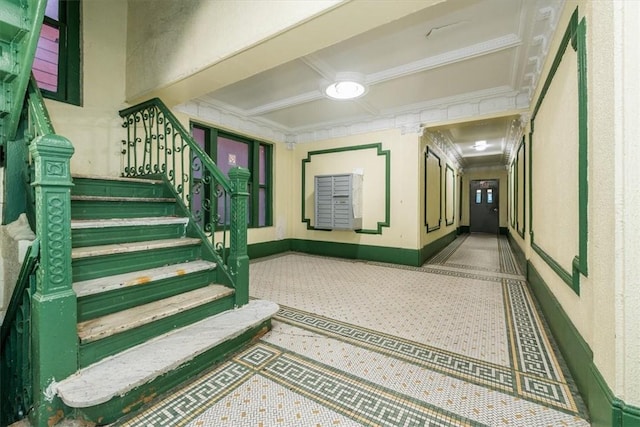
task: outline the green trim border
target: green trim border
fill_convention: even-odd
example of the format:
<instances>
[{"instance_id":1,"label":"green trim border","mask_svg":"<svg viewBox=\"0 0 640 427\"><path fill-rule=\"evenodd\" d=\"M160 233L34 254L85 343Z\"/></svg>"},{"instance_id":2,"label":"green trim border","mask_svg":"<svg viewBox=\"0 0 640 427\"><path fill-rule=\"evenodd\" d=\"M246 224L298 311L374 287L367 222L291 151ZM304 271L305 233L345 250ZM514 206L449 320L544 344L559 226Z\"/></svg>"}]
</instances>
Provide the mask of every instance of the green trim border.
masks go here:
<instances>
[{"instance_id":1,"label":"green trim border","mask_svg":"<svg viewBox=\"0 0 640 427\"><path fill-rule=\"evenodd\" d=\"M586 22L584 18L578 24L578 8L576 8L572 15L543 87L539 98L534 109L531 120L531 132L529 136L529 144L530 222L529 226L531 243L531 247L576 294L580 296L580 275L588 276L587 252L588 248L588 142L587 111ZM570 41L577 54L578 60L578 199L579 218L578 223L578 255L574 257L572 264L572 271L568 272L541 247L535 243L533 225L533 176L532 172L533 160L532 156L533 136L535 128L535 119Z\"/></svg>"},{"instance_id":2,"label":"green trim border","mask_svg":"<svg viewBox=\"0 0 640 427\"><path fill-rule=\"evenodd\" d=\"M515 179L514 183L515 201L515 228L520 237L524 239L526 230L526 220L524 213L526 210L526 186L527 182L526 175L526 150L525 137L524 134L516 153L515 164ZM523 187L523 194L521 196L518 190L520 181L520 171L519 164L521 153L522 150L523 162L523 169L522 173ZM519 210L520 195L522 198L522 209L523 215L522 228L519 220L520 208Z\"/></svg>"},{"instance_id":3,"label":"green trim border","mask_svg":"<svg viewBox=\"0 0 640 427\"><path fill-rule=\"evenodd\" d=\"M382 262L412 266L420 266L419 259L420 251L416 249L399 248L357 244L320 241L300 239L290 239L290 250L309 254L351 259L353 259Z\"/></svg>"},{"instance_id":4,"label":"green trim border","mask_svg":"<svg viewBox=\"0 0 640 427\"><path fill-rule=\"evenodd\" d=\"M421 266L429 259L438 253L447 246L455 240L460 233L457 229L436 240L427 244L420 249L419 254L419 259L420 261L419 266Z\"/></svg>"},{"instance_id":5,"label":"green trim border","mask_svg":"<svg viewBox=\"0 0 640 427\"><path fill-rule=\"evenodd\" d=\"M581 394L589 410L591 425L597 427L601 426L628 427L640 425L640 407L629 405L614 395L594 363L592 350L577 330L564 310L531 262L527 260L527 279L533 294L545 318Z\"/></svg>"},{"instance_id":6,"label":"green trim border","mask_svg":"<svg viewBox=\"0 0 640 427\"><path fill-rule=\"evenodd\" d=\"M447 163L445 166L445 225L448 226L455 224L455 172L453 168ZM452 191L451 197L452 203L451 221L450 222L447 216L448 198L448 183L449 171L451 171Z\"/></svg>"},{"instance_id":7,"label":"green trim border","mask_svg":"<svg viewBox=\"0 0 640 427\"><path fill-rule=\"evenodd\" d=\"M338 148L309 151L306 158L302 159L301 174L301 222L306 223L307 230L317 230L311 224L311 219L305 217L306 204L305 199L306 175L306 165L311 162L311 157L315 155L320 155L360 150L377 149L377 156L385 156L385 220L377 222L377 229L367 229L355 230L356 233L365 234L382 234L382 227L390 227L390 188L391 190L390 180L391 176L390 171L390 150L383 150L381 141L378 143L366 144L362 145L342 147ZM324 232L329 230L320 230Z\"/></svg>"},{"instance_id":8,"label":"green trim border","mask_svg":"<svg viewBox=\"0 0 640 427\"><path fill-rule=\"evenodd\" d=\"M424 187L424 221L426 228L427 233L429 233L440 229L442 221L442 162L440 157L428 146L427 146L425 154L425 164ZM439 174L439 195L438 199L439 205L439 217L437 226L429 226L428 217L428 191L427 187L428 181L428 159L431 154L434 157L438 160Z\"/></svg>"}]
</instances>

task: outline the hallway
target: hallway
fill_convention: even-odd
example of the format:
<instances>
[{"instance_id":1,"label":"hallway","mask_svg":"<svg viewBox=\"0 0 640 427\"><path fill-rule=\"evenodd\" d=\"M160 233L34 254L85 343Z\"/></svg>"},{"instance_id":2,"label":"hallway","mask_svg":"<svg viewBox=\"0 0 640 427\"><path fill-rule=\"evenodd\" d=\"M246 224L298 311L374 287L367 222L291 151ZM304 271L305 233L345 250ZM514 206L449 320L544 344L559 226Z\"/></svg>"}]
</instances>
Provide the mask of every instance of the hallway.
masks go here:
<instances>
[{"instance_id":1,"label":"hallway","mask_svg":"<svg viewBox=\"0 0 640 427\"><path fill-rule=\"evenodd\" d=\"M505 236L463 235L420 268L313 256L292 252L251 262L251 296L277 302L281 308L273 321L273 329L248 349L130 419L116 424L124 426L388 426L451 425L587 426L585 409L544 325Z\"/></svg>"}]
</instances>

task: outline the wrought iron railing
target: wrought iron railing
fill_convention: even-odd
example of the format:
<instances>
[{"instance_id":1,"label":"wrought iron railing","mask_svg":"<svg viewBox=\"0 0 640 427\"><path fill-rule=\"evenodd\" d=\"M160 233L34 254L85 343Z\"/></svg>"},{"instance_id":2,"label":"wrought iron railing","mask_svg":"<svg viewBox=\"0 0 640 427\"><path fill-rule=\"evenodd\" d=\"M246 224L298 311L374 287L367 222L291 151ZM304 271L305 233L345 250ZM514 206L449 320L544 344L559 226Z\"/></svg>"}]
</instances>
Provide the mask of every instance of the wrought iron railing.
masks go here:
<instances>
[{"instance_id":1,"label":"wrought iron railing","mask_svg":"<svg viewBox=\"0 0 640 427\"><path fill-rule=\"evenodd\" d=\"M8 425L24 417L29 411L33 404L33 392L31 370L31 300L35 284L35 273L39 260L39 241L37 238L27 250L19 275L17 283L12 295L0 332L0 347L2 351L0 359L0 375L2 391L2 396L0 408L2 416L0 420L0 425Z\"/></svg>"},{"instance_id":2,"label":"wrought iron railing","mask_svg":"<svg viewBox=\"0 0 640 427\"><path fill-rule=\"evenodd\" d=\"M19 201L36 233L38 244L31 247L23 266L1 327L1 383L2 407L0 425L6 425L29 414L33 425L46 425L48 419L62 408L61 400L46 395L55 378L64 378L77 370L76 296L72 289L71 268L70 217L70 188L72 184L70 172L70 159L74 149L67 139L54 133L44 102L33 78L23 105L15 141L9 141L9 147L14 153L13 161L6 163L7 176L11 176L15 185L9 186L5 181L5 188L11 192L10 199Z\"/></svg>"},{"instance_id":3,"label":"wrought iron railing","mask_svg":"<svg viewBox=\"0 0 640 427\"><path fill-rule=\"evenodd\" d=\"M248 258L246 254L248 186L249 171L243 168L231 168L228 177L223 174L203 148L194 139L162 101L156 98L119 112L127 133L126 139L122 141L123 175L130 177L147 177L160 176L170 184L179 200L190 216L200 235L207 243L224 276L223 280L236 289L236 305L240 306L248 302Z\"/></svg>"}]
</instances>

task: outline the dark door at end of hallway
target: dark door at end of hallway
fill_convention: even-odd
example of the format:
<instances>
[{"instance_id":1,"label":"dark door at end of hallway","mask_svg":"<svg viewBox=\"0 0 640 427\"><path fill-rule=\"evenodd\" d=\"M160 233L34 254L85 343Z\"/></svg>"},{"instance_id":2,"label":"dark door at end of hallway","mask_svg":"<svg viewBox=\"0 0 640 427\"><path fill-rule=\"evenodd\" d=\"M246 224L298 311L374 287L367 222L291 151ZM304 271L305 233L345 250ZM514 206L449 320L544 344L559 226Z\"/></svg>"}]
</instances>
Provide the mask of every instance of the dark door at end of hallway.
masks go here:
<instances>
[{"instance_id":1,"label":"dark door at end of hallway","mask_svg":"<svg viewBox=\"0 0 640 427\"><path fill-rule=\"evenodd\" d=\"M498 208L499 204L498 195L499 184L498 180L472 180L470 183L470 232L480 232L497 234L499 225L499 213Z\"/></svg>"}]
</instances>

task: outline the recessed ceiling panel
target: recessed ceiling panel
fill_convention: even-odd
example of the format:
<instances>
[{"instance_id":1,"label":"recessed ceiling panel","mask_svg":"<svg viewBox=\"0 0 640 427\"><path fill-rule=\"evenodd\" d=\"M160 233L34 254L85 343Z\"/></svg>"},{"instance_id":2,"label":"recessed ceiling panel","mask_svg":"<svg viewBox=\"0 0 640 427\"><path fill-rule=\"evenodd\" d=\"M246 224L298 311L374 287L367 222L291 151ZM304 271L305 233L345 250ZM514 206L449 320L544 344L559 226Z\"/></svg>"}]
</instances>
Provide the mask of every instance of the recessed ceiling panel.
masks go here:
<instances>
[{"instance_id":1,"label":"recessed ceiling panel","mask_svg":"<svg viewBox=\"0 0 640 427\"><path fill-rule=\"evenodd\" d=\"M355 101L347 101L331 100L323 98L323 99L302 104L295 107L282 109L260 116L264 118L292 129L299 128L303 128L318 124L327 123L342 123L353 120L360 120L369 118L369 114Z\"/></svg>"},{"instance_id":2,"label":"recessed ceiling panel","mask_svg":"<svg viewBox=\"0 0 640 427\"><path fill-rule=\"evenodd\" d=\"M343 42L316 52L315 56L337 71L353 71L369 74L421 60L425 58L464 48L469 45L484 42L511 34L518 34L518 27L523 0L452 0L440 4L355 37Z\"/></svg>"},{"instance_id":3,"label":"recessed ceiling panel","mask_svg":"<svg viewBox=\"0 0 640 427\"><path fill-rule=\"evenodd\" d=\"M206 96L243 110L249 110L264 105L312 91L317 91L322 80L319 74L298 59L279 66L213 92Z\"/></svg>"},{"instance_id":4,"label":"recessed ceiling panel","mask_svg":"<svg viewBox=\"0 0 640 427\"><path fill-rule=\"evenodd\" d=\"M475 58L385 82L372 86L365 98L369 103L383 112L387 112L402 108L408 105L414 106L422 103L426 105L432 101L498 87L510 85L510 65L513 58L513 51L502 51L493 54ZM462 96L461 102L465 101Z\"/></svg>"}]
</instances>

